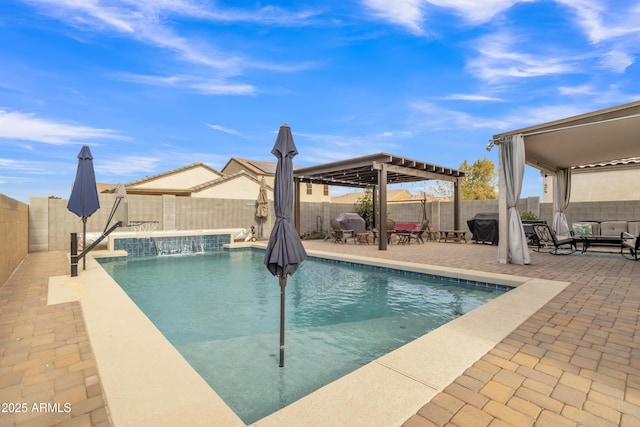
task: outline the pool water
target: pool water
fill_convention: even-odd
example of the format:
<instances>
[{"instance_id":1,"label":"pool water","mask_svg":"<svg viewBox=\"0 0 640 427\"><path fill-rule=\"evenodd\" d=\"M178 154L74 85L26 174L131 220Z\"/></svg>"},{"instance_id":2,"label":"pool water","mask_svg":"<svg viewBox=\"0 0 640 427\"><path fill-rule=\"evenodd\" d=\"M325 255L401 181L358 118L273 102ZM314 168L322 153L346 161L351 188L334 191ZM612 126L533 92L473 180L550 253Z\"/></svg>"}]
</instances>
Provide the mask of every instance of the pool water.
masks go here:
<instances>
[{"instance_id":1,"label":"pool water","mask_svg":"<svg viewBox=\"0 0 640 427\"><path fill-rule=\"evenodd\" d=\"M277 280L263 265L264 251L244 250L214 252L189 256L157 257L104 263L103 267L194 368L246 424L250 424L358 368L502 294L503 290L487 289L430 279L423 275L409 274L307 258L294 275L287 278L285 314L285 367L278 368L279 347L280 291Z\"/></svg>"}]
</instances>

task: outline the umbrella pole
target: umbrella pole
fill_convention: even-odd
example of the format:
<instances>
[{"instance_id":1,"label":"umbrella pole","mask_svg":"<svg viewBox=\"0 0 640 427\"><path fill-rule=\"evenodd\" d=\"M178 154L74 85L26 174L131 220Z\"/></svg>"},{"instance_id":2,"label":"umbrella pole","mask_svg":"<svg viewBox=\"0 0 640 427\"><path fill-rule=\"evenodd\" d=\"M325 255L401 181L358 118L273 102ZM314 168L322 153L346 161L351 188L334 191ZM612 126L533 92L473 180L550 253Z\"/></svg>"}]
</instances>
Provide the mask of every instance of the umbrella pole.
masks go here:
<instances>
[{"instance_id":1,"label":"umbrella pole","mask_svg":"<svg viewBox=\"0 0 640 427\"><path fill-rule=\"evenodd\" d=\"M83 252L85 251L86 247L86 225L87 217L82 217L83 227ZM83 270L86 270L86 257L83 257Z\"/></svg>"},{"instance_id":2,"label":"umbrella pole","mask_svg":"<svg viewBox=\"0 0 640 427\"><path fill-rule=\"evenodd\" d=\"M285 315L284 317L285 309L285 289L287 280L287 276L279 276L279 282L281 290L280 312L280 358L279 367L284 367L284 325Z\"/></svg>"}]
</instances>

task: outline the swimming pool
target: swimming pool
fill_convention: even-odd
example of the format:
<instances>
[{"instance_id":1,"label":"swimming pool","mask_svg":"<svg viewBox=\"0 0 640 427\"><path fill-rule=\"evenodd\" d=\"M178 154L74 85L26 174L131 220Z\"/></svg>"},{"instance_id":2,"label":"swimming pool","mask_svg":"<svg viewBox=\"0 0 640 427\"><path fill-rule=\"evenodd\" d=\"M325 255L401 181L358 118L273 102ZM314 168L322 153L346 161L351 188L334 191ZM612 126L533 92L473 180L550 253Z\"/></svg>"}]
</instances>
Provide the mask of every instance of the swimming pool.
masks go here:
<instances>
[{"instance_id":1,"label":"swimming pool","mask_svg":"<svg viewBox=\"0 0 640 427\"><path fill-rule=\"evenodd\" d=\"M290 280L287 289L286 348L286 367L277 367L279 319L279 287L262 263L264 251L222 251L196 256L149 258L132 261L107 263L103 266L162 332L211 386L246 423L251 423L355 369L502 294L503 290L488 290L441 281L432 285L425 285L425 275L392 273L388 270L362 268L308 258ZM433 310L438 304L444 308L437 313Z\"/></svg>"}]
</instances>

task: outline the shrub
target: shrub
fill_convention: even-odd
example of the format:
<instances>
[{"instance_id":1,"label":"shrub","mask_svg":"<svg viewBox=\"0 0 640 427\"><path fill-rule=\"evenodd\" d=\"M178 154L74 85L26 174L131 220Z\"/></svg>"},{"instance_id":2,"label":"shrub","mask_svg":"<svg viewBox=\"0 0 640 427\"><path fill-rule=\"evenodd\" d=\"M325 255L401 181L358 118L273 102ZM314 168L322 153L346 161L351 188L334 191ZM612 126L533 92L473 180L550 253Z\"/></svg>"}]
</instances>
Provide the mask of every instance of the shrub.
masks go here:
<instances>
[{"instance_id":1,"label":"shrub","mask_svg":"<svg viewBox=\"0 0 640 427\"><path fill-rule=\"evenodd\" d=\"M540 219L536 214L529 210L527 210L521 214L521 220L538 220Z\"/></svg>"},{"instance_id":2,"label":"shrub","mask_svg":"<svg viewBox=\"0 0 640 427\"><path fill-rule=\"evenodd\" d=\"M319 240L324 238L324 234L320 232L306 232L308 233L303 233L301 237L302 240Z\"/></svg>"}]
</instances>

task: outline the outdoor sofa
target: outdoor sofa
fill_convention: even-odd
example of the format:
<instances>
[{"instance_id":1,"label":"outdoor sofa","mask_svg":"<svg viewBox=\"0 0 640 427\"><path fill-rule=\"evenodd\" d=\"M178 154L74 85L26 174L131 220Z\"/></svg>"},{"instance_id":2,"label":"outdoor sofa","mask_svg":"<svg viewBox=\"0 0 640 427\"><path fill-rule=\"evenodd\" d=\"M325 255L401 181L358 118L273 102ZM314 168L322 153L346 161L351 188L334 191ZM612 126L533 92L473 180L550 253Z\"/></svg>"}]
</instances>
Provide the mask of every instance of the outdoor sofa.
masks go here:
<instances>
[{"instance_id":1,"label":"outdoor sofa","mask_svg":"<svg viewBox=\"0 0 640 427\"><path fill-rule=\"evenodd\" d=\"M611 220L609 221L580 221L572 224L572 230L575 238L583 243L583 252L592 246L619 246L623 248L623 241L630 238L627 236L636 237L640 234L640 221L631 221Z\"/></svg>"}]
</instances>

